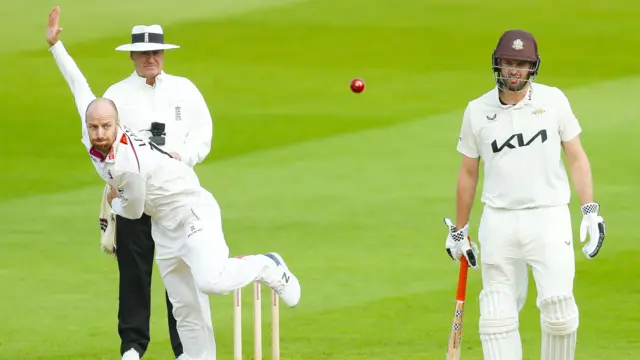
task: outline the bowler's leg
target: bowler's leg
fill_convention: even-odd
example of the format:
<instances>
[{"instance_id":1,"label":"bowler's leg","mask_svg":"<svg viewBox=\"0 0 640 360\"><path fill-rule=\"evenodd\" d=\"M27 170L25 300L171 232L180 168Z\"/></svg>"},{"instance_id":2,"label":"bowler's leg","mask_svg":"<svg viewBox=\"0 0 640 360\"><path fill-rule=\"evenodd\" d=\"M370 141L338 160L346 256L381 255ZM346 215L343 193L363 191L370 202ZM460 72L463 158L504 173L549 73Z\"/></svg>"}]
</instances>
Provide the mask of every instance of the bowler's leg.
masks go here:
<instances>
[{"instance_id":1,"label":"bowler's leg","mask_svg":"<svg viewBox=\"0 0 640 360\"><path fill-rule=\"evenodd\" d=\"M264 255L250 255L239 258L229 258L229 250L222 231L220 211L217 206L212 206L205 209L194 209L194 216L185 223L185 235L187 239L187 251L185 259L191 268L198 288L205 294L225 294L248 285L254 281L258 281L272 288L285 303L291 307L296 306L300 298L300 285L297 278L293 275L280 255L276 253L271 253Z\"/></svg>"},{"instance_id":2,"label":"bowler's leg","mask_svg":"<svg viewBox=\"0 0 640 360\"><path fill-rule=\"evenodd\" d=\"M179 337L179 334L177 330L177 322L173 314L173 306L168 295L168 291L165 291L166 304L167 308L167 315L169 331L170 338L171 344L175 357L178 358L183 352L183 347Z\"/></svg>"},{"instance_id":3,"label":"bowler's leg","mask_svg":"<svg viewBox=\"0 0 640 360\"><path fill-rule=\"evenodd\" d=\"M517 224L514 212L485 208L480 224L478 237L481 247L481 263L483 288L480 294L480 313L479 330L485 360L522 360L522 349L519 331L519 312L524 302L523 286L526 290L527 274L526 264L521 258Z\"/></svg>"},{"instance_id":4,"label":"bowler's leg","mask_svg":"<svg viewBox=\"0 0 640 360\"><path fill-rule=\"evenodd\" d=\"M216 360L216 350L211 318L209 300L207 296L199 292L189 267L182 259L176 258L171 259L161 259L157 260L160 271L170 300L173 305L173 315L176 320L178 333L180 337L184 353L189 360Z\"/></svg>"},{"instance_id":5,"label":"bowler's leg","mask_svg":"<svg viewBox=\"0 0 640 360\"><path fill-rule=\"evenodd\" d=\"M575 260L572 242L572 231L570 215L568 207L564 206L537 210L532 217L531 232L536 235L527 246L526 253L532 267L538 293L537 304L540 310L542 337L541 360L573 360L575 356L575 350L579 320L579 312L573 294L573 284L575 273Z\"/></svg>"}]
</instances>

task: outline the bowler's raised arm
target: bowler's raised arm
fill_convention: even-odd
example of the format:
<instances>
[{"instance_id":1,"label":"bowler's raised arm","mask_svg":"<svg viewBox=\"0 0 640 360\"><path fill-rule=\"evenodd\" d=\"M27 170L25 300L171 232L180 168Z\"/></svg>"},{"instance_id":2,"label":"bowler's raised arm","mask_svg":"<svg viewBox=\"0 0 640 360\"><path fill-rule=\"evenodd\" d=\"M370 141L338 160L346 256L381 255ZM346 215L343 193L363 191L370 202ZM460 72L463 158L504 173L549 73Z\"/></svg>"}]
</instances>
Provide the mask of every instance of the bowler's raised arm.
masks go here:
<instances>
[{"instance_id":1,"label":"bowler's raised arm","mask_svg":"<svg viewBox=\"0 0 640 360\"><path fill-rule=\"evenodd\" d=\"M86 79L75 62L67 52L63 44L59 39L59 35L62 30L59 26L59 17L60 9L57 5L49 15L49 21L47 26L46 39L58 67L74 96L77 109L82 121L83 141L88 147L88 138L85 121L85 112L89 103L97 97L92 92L90 87Z\"/></svg>"}]
</instances>

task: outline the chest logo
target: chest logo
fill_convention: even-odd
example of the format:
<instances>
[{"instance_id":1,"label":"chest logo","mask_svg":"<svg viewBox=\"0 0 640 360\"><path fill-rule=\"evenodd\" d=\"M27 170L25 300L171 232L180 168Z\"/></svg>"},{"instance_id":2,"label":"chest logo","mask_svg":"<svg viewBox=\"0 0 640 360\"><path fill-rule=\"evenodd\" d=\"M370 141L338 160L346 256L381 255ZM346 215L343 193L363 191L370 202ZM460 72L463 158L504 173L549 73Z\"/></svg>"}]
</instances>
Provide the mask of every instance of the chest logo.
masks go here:
<instances>
[{"instance_id":1,"label":"chest logo","mask_svg":"<svg viewBox=\"0 0 640 360\"><path fill-rule=\"evenodd\" d=\"M536 139L540 138L541 143L545 143L548 139L548 135L546 129L542 129L535 134L529 139L526 142L523 133L512 134L503 144L499 145L495 139L491 144L492 149L493 153L498 153L502 151L506 148L510 149L514 149L528 146L532 144Z\"/></svg>"},{"instance_id":2,"label":"chest logo","mask_svg":"<svg viewBox=\"0 0 640 360\"><path fill-rule=\"evenodd\" d=\"M532 114L537 116L540 115L541 115L546 112L544 109L540 108L538 109L536 109L532 111Z\"/></svg>"},{"instance_id":3,"label":"chest logo","mask_svg":"<svg viewBox=\"0 0 640 360\"><path fill-rule=\"evenodd\" d=\"M486 115L487 120L492 121L496 119L497 118L497 114L495 114L491 117L487 115L487 117Z\"/></svg>"}]
</instances>

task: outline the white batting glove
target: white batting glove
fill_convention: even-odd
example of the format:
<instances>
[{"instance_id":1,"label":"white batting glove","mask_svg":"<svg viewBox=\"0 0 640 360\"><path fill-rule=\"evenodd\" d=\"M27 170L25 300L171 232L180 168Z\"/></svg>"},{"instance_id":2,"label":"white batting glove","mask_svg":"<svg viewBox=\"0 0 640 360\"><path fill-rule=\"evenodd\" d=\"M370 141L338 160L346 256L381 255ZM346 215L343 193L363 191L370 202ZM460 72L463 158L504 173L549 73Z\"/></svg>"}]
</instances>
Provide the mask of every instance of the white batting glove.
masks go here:
<instances>
[{"instance_id":1,"label":"white batting glove","mask_svg":"<svg viewBox=\"0 0 640 360\"><path fill-rule=\"evenodd\" d=\"M595 203L590 203L582 206L581 209L583 216L580 227L580 241L585 242L588 233L589 236L589 240L583 248L582 250L585 255L590 259L594 258L598 253L602 246L605 238L605 224L603 218L599 214L599 204Z\"/></svg>"},{"instance_id":2,"label":"white batting glove","mask_svg":"<svg viewBox=\"0 0 640 360\"><path fill-rule=\"evenodd\" d=\"M458 230L451 220L445 217L444 221L449 230L445 245L446 250L451 258L457 261L463 256L465 256L469 265L474 268L477 268L477 258L478 248L476 244L469 240L468 235L468 223L463 228Z\"/></svg>"}]
</instances>

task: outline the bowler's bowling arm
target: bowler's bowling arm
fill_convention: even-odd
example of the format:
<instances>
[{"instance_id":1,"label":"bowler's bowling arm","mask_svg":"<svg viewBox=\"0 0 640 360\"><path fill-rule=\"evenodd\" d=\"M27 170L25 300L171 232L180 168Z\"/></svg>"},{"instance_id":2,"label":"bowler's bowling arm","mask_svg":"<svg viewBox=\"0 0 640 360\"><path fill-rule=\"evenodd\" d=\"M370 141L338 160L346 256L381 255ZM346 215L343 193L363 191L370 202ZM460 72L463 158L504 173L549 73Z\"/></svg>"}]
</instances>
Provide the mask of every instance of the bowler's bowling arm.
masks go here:
<instances>
[{"instance_id":1,"label":"bowler's bowling arm","mask_svg":"<svg viewBox=\"0 0 640 360\"><path fill-rule=\"evenodd\" d=\"M82 141L88 149L91 147L85 120L85 114L88 106L96 97L92 92L90 87L86 79L71 56L69 55L61 41L57 41L49 50L52 53L57 65L65 80L69 86L74 96L77 109L81 119L82 133Z\"/></svg>"}]
</instances>

